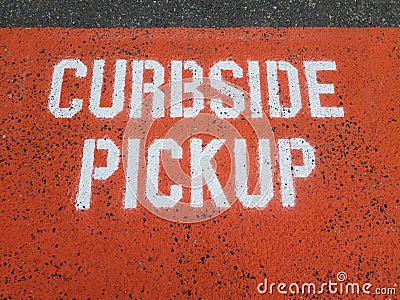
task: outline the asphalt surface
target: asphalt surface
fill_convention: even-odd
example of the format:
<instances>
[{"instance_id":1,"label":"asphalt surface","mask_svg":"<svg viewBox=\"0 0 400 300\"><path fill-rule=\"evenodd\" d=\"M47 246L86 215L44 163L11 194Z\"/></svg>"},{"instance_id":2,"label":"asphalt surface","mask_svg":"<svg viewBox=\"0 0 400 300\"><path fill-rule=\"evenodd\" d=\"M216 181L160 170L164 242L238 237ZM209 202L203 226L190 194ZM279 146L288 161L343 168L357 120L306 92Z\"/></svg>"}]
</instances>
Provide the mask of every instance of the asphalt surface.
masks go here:
<instances>
[{"instance_id":1,"label":"asphalt surface","mask_svg":"<svg viewBox=\"0 0 400 300\"><path fill-rule=\"evenodd\" d=\"M71 1L31 0L29 1L0 1L0 27L145 27L174 27L178 26L191 27L226 27L249 26L292 27L400 27L400 0L384 0L362 1L358 0L334 1L219 1L113 1Z\"/></svg>"}]
</instances>

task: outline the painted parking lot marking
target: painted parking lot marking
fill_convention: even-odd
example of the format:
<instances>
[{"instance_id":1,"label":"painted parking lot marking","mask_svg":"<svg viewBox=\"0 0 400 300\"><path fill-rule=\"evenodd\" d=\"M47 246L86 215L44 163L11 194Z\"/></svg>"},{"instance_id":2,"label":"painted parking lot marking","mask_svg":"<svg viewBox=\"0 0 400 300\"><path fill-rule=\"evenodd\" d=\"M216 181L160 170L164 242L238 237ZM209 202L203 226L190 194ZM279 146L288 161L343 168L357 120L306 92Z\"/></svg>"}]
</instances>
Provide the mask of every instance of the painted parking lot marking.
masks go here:
<instances>
[{"instance_id":1,"label":"painted parking lot marking","mask_svg":"<svg viewBox=\"0 0 400 300\"><path fill-rule=\"evenodd\" d=\"M323 28L293 29L251 28L221 29L45 29L1 29L0 67L2 191L0 225L0 296L5 298L42 297L51 291L65 298L172 298L176 295L208 299L216 297L237 299L260 296L256 285L270 283L329 283L341 271L349 275L348 283L370 284L375 288L394 289L398 283L399 239L399 99L400 46L398 29L355 29Z\"/></svg>"}]
</instances>

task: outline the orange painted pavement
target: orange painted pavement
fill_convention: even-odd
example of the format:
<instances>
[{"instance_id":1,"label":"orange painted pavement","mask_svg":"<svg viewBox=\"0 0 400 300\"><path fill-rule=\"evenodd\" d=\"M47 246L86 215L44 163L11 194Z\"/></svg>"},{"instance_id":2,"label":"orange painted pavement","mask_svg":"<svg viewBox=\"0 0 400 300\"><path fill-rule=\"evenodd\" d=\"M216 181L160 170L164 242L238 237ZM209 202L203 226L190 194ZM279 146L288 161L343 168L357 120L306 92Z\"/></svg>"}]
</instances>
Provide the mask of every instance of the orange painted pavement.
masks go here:
<instances>
[{"instance_id":1,"label":"orange painted pavement","mask_svg":"<svg viewBox=\"0 0 400 300\"><path fill-rule=\"evenodd\" d=\"M400 31L396 29L281 29L259 28L221 29L1 29L0 67L1 133L0 294L2 298L69 299L99 298L144 299L170 298L237 299L253 297L279 297L257 293L257 285L266 278L271 282L327 282L335 279L338 272L346 272L350 282L369 282L375 287L398 287L400 258L399 212L400 198L399 142L400 92ZM84 139L111 138L119 148L129 119L128 100L124 104L124 110L112 119L97 119L88 109L93 59L105 59L104 106L112 95L114 62L118 59L134 60L149 59L159 61L166 69L165 79L170 78L168 66L171 60L193 60L201 64L206 74L216 61L233 60L245 70L243 78L230 80L248 92L246 69L248 60L260 61L262 102L268 117L265 60L288 61L299 70L302 104L300 112L293 118L269 118L276 140L302 137L315 148L316 165L309 177L295 179L295 207L283 207L281 200L279 166L274 173L274 196L265 209L244 209L239 202L214 219L192 224L174 223L157 217L140 205L133 209L124 209L125 177L121 161L114 174L104 181L93 180L91 206L88 210L76 210L75 203L80 176ZM316 118L311 116L303 66L305 60L336 61L336 71L319 72L320 83L334 83L335 94L320 96L324 105L344 108L344 118ZM72 97L83 99L83 109L72 118L57 118L47 109L54 66L64 59L80 59L88 68L86 78L76 78L73 71L65 74L61 104L68 108ZM125 92L129 96L132 74L128 66ZM95 165L105 164L105 157L95 155ZM326 293L323 297L334 300L339 296ZM296 164L301 165L301 157L293 157ZM287 87L282 86L282 95L287 95ZM142 176L138 185L145 185ZM165 120L174 122L167 114Z\"/></svg>"}]
</instances>

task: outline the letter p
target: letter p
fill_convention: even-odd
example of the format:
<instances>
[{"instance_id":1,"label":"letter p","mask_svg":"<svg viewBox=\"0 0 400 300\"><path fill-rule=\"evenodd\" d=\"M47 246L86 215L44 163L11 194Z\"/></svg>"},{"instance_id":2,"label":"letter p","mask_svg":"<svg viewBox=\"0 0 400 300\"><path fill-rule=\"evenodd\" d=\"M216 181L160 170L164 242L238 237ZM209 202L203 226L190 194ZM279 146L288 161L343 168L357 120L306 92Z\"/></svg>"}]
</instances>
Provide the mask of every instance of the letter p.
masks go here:
<instances>
[{"instance_id":1,"label":"letter p","mask_svg":"<svg viewBox=\"0 0 400 300\"><path fill-rule=\"evenodd\" d=\"M93 140L95 139L86 139L84 142L81 173L76 202L75 206L77 210L85 210L90 208L91 192L92 178L96 180L104 180L108 178L117 170L119 163L120 150L111 139L104 139ZM97 150L107 150L107 166L103 167L94 167L94 152L97 145Z\"/></svg>"},{"instance_id":2,"label":"letter p","mask_svg":"<svg viewBox=\"0 0 400 300\"><path fill-rule=\"evenodd\" d=\"M301 138L293 138L291 139L281 139L278 141L279 153L280 169L281 183L282 203L284 207L291 207L295 205L295 198L294 177L301 178L308 177L315 167L315 151L313 147L307 142ZM304 165L302 166L292 166L291 150L293 149L302 150Z\"/></svg>"}]
</instances>

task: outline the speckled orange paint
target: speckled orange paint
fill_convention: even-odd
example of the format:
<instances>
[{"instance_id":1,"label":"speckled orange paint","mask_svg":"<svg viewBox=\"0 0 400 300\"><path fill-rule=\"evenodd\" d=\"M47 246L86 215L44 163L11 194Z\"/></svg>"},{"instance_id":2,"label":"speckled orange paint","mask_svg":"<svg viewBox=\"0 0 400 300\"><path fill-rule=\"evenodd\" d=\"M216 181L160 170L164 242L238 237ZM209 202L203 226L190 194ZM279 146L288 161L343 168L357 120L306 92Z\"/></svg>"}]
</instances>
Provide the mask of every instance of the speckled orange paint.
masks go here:
<instances>
[{"instance_id":1,"label":"speckled orange paint","mask_svg":"<svg viewBox=\"0 0 400 300\"><path fill-rule=\"evenodd\" d=\"M337 272L345 271L352 282L369 282L376 287L392 287L399 283L400 241L399 235L400 175L399 165L400 67L400 31L396 29L281 29L259 28L219 29L0 29L0 60L1 137L0 294L1 298L52 298L75 299L122 298L144 299L157 298L232 299L258 297L257 284L266 278L273 282L325 282L334 278ZM265 210L245 209L238 203L218 217L207 222L185 225L162 220L141 207L130 210L123 210L124 176L121 166L108 180L95 182L93 186L92 207L86 211L77 211L74 206L81 164L83 139L110 137L120 146L128 119L127 103L123 112L113 119L96 119L88 110L91 70L85 79L70 78L64 92L84 99L83 110L72 119L57 119L49 112L47 105L53 66L64 58L79 58L90 67L95 59L155 59L166 66L171 59L189 59L201 62L205 69L217 61L229 59L243 64L248 60L286 60L297 66L304 60L335 60L338 71L324 73L320 80L335 83L335 94L324 97L325 105L343 106L345 118L316 119L310 116L306 94L302 94L303 110L293 119L270 119L276 138L302 137L316 147L317 166L310 177L296 181L296 207L284 209L279 200L279 177L275 178L275 196ZM112 76L107 76L105 95L111 95ZM300 73L300 84L305 85L304 74ZM326 298L336 298L327 293Z\"/></svg>"}]
</instances>

